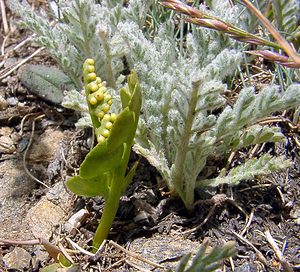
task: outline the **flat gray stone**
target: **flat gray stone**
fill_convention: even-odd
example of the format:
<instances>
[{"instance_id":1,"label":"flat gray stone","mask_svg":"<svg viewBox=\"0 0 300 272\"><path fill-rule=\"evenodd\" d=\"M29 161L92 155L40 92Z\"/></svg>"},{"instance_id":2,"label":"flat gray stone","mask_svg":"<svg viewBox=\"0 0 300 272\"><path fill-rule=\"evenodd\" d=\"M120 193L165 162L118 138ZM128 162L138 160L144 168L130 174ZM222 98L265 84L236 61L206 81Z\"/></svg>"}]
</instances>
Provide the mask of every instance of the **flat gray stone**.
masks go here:
<instances>
[{"instance_id":1,"label":"flat gray stone","mask_svg":"<svg viewBox=\"0 0 300 272\"><path fill-rule=\"evenodd\" d=\"M24 249L19 247L15 247L12 252L6 254L3 258L5 265L8 269L17 269L23 271L24 271L25 268L29 268L31 259L31 255Z\"/></svg>"},{"instance_id":2,"label":"flat gray stone","mask_svg":"<svg viewBox=\"0 0 300 272\"><path fill-rule=\"evenodd\" d=\"M130 251L134 252L142 256L147 259L158 263L163 260L171 259L180 257L186 254L190 253L194 256L199 248L201 243L182 238L181 236L176 237L172 237L172 235L164 235L163 237L159 235L153 235L155 236L144 238L144 237L136 239L132 242L130 247ZM131 259L133 262L146 269L151 269L153 267L141 261L135 259ZM164 262L163 266L168 269L175 269L178 261L173 262ZM156 269L153 271L164 271L166 270Z\"/></svg>"},{"instance_id":3,"label":"flat gray stone","mask_svg":"<svg viewBox=\"0 0 300 272\"><path fill-rule=\"evenodd\" d=\"M43 238L49 241L52 236L53 232L58 225L64 223L65 212L58 206L47 200L46 197L42 197L40 201L33 207L29 210L26 219L30 227L32 234L37 238Z\"/></svg>"}]
</instances>

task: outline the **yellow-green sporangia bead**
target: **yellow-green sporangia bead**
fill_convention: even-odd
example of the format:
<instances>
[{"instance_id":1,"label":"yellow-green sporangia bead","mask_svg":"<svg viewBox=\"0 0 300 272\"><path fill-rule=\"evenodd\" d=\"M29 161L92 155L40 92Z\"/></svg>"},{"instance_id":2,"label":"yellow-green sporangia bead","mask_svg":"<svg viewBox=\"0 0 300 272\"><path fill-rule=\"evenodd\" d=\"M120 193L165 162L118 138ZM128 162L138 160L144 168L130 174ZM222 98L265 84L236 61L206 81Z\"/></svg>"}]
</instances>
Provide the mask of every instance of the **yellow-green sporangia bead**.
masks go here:
<instances>
[{"instance_id":1,"label":"yellow-green sporangia bead","mask_svg":"<svg viewBox=\"0 0 300 272\"><path fill-rule=\"evenodd\" d=\"M86 58L85 64L91 65L94 66L95 62L93 59L89 58L87 60Z\"/></svg>"},{"instance_id":2,"label":"yellow-green sporangia bead","mask_svg":"<svg viewBox=\"0 0 300 272\"><path fill-rule=\"evenodd\" d=\"M108 94L107 93L104 97L104 103L105 101L107 105L111 106L112 104L112 96Z\"/></svg>"},{"instance_id":3,"label":"yellow-green sporangia bead","mask_svg":"<svg viewBox=\"0 0 300 272\"><path fill-rule=\"evenodd\" d=\"M86 74L90 72L94 72L94 64L91 64L92 62L85 61L83 65L83 73Z\"/></svg>"},{"instance_id":4,"label":"yellow-green sporangia bead","mask_svg":"<svg viewBox=\"0 0 300 272\"><path fill-rule=\"evenodd\" d=\"M109 130L112 128L113 124L112 122L106 122L105 124L105 128Z\"/></svg>"},{"instance_id":5,"label":"yellow-green sporangia bead","mask_svg":"<svg viewBox=\"0 0 300 272\"><path fill-rule=\"evenodd\" d=\"M91 73L95 72L95 67L92 65L87 65L85 69L87 71L85 72Z\"/></svg>"},{"instance_id":6,"label":"yellow-green sporangia bead","mask_svg":"<svg viewBox=\"0 0 300 272\"><path fill-rule=\"evenodd\" d=\"M108 137L110 133L108 129L103 129L101 133L102 136L106 138Z\"/></svg>"},{"instance_id":7,"label":"yellow-green sporangia bead","mask_svg":"<svg viewBox=\"0 0 300 272\"><path fill-rule=\"evenodd\" d=\"M112 98L112 96L108 94L106 94L105 97L105 101L111 100Z\"/></svg>"},{"instance_id":8,"label":"yellow-green sporangia bead","mask_svg":"<svg viewBox=\"0 0 300 272\"><path fill-rule=\"evenodd\" d=\"M103 121L110 121L111 117L110 114L105 114L103 117Z\"/></svg>"},{"instance_id":9,"label":"yellow-green sporangia bead","mask_svg":"<svg viewBox=\"0 0 300 272\"><path fill-rule=\"evenodd\" d=\"M94 95L94 96L97 100L98 101L100 102L101 101L104 99L104 95L102 91L99 90L95 92Z\"/></svg>"},{"instance_id":10,"label":"yellow-green sporangia bead","mask_svg":"<svg viewBox=\"0 0 300 272\"><path fill-rule=\"evenodd\" d=\"M101 139L100 135L105 138L108 138L110 133L110 131L109 130L102 127L102 124L100 127L95 130L95 134L97 135L97 141L99 138Z\"/></svg>"},{"instance_id":11,"label":"yellow-green sporangia bead","mask_svg":"<svg viewBox=\"0 0 300 272\"><path fill-rule=\"evenodd\" d=\"M97 84L101 84L102 81L100 77L96 77L96 82Z\"/></svg>"},{"instance_id":12,"label":"yellow-green sporangia bead","mask_svg":"<svg viewBox=\"0 0 300 272\"><path fill-rule=\"evenodd\" d=\"M104 137L100 134L97 136L97 142L99 143L103 142L106 138Z\"/></svg>"},{"instance_id":13,"label":"yellow-green sporangia bead","mask_svg":"<svg viewBox=\"0 0 300 272\"><path fill-rule=\"evenodd\" d=\"M96 110L95 108L94 113L98 118L102 119L103 118L105 114L102 110L103 106L103 104L99 104L101 105L97 105Z\"/></svg>"},{"instance_id":14,"label":"yellow-green sporangia bead","mask_svg":"<svg viewBox=\"0 0 300 272\"><path fill-rule=\"evenodd\" d=\"M87 98L88 103L94 107L90 107L90 114L97 117L100 123L99 127L95 128L95 132L97 140L99 143L104 141L109 135L114 123L117 118L117 115L113 113L108 113L113 102L111 95L107 93L106 82L101 80L101 78L96 76L95 69L95 61L92 59L87 59L83 65L83 73Z\"/></svg>"},{"instance_id":15,"label":"yellow-green sporangia bead","mask_svg":"<svg viewBox=\"0 0 300 272\"><path fill-rule=\"evenodd\" d=\"M92 72L93 73L88 73L86 77L86 80L89 82L95 81L96 79L96 73Z\"/></svg>"},{"instance_id":16,"label":"yellow-green sporangia bead","mask_svg":"<svg viewBox=\"0 0 300 272\"><path fill-rule=\"evenodd\" d=\"M97 116L97 117L101 119L102 119L105 114L103 111L101 111L95 115Z\"/></svg>"},{"instance_id":17,"label":"yellow-green sporangia bead","mask_svg":"<svg viewBox=\"0 0 300 272\"><path fill-rule=\"evenodd\" d=\"M89 95L88 98L89 103L92 105L96 105L98 102L96 98L92 95Z\"/></svg>"},{"instance_id":18,"label":"yellow-green sporangia bead","mask_svg":"<svg viewBox=\"0 0 300 272\"><path fill-rule=\"evenodd\" d=\"M110 121L112 122L116 122L115 121L117 118L117 114L113 113L111 113L110 117Z\"/></svg>"},{"instance_id":19,"label":"yellow-green sporangia bead","mask_svg":"<svg viewBox=\"0 0 300 272\"><path fill-rule=\"evenodd\" d=\"M99 88L99 92L100 91L104 93L106 93L107 89L106 87L102 85L102 82L99 86L98 84Z\"/></svg>"},{"instance_id":20,"label":"yellow-green sporangia bead","mask_svg":"<svg viewBox=\"0 0 300 272\"><path fill-rule=\"evenodd\" d=\"M102 107L102 111L106 113L109 111L110 107L110 106L106 104Z\"/></svg>"},{"instance_id":21,"label":"yellow-green sporangia bead","mask_svg":"<svg viewBox=\"0 0 300 272\"><path fill-rule=\"evenodd\" d=\"M97 91L99 89L98 85L94 82L90 82L92 83L87 84L87 86L86 86L88 91L93 92Z\"/></svg>"}]
</instances>

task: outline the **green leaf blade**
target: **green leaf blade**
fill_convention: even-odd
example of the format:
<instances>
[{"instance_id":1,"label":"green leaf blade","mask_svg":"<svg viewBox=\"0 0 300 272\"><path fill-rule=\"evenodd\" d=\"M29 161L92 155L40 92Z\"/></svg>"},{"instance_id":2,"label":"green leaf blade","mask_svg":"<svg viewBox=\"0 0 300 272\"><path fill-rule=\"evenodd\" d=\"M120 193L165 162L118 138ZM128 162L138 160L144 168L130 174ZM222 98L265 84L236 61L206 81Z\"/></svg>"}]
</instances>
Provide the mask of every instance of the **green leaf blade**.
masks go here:
<instances>
[{"instance_id":1,"label":"green leaf blade","mask_svg":"<svg viewBox=\"0 0 300 272\"><path fill-rule=\"evenodd\" d=\"M77 195L89 197L102 196L106 199L109 193L108 178L108 177L105 173L104 175L89 179L85 179L79 176L76 176L69 179L66 184L70 191Z\"/></svg>"},{"instance_id":2,"label":"green leaf blade","mask_svg":"<svg viewBox=\"0 0 300 272\"><path fill-rule=\"evenodd\" d=\"M88 179L103 175L104 172L112 171L119 166L122 157L124 152L124 147L121 145L114 149L109 149L108 146L107 141L97 144L93 149L86 157L80 167L79 174L82 178Z\"/></svg>"},{"instance_id":3,"label":"green leaf blade","mask_svg":"<svg viewBox=\"0 0 300 272\"><path fill-rule=\"evenodd\" d=\"M121 112L118 116L111 130L110 135L107 140L107 146L108 150L112 152L113 151L119 148L119 146L123 145L123 143L129 143L129 146L131 146L135 133L135 126L134 122L135 120L134 113L127 108Z\"/></svg>"}]
</instances>

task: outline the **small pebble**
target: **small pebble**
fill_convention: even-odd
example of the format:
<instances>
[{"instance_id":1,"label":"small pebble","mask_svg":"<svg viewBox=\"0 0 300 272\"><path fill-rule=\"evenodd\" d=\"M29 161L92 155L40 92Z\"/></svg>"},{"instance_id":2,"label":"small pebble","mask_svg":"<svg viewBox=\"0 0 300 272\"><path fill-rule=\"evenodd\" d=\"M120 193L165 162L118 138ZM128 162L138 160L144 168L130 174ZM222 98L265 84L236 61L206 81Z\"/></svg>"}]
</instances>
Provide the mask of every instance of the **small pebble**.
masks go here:
<instances>
[{"instance_id":1,"label":"small pebble","mask_svg":"<svg viewBox=\"0 0 300 272\"><path fill-rule=\"evenodd\" d=\"M0 152L6 154L11 154L15 152L16 150L16 146L15 148L14 143L10 137L6 136L1 136L0 139Z\"/></svg>"},{"instance_id":2,"label":"small pebble","mask_svg":"<svg viewBox=\"0 0 300 272\"><path fill-rule=\"evenodd\" d=\"M11 106L16 106L18 103L18 101L16 97L8 97L6 100L8 105Z\"/></svg>"}]
</instances>

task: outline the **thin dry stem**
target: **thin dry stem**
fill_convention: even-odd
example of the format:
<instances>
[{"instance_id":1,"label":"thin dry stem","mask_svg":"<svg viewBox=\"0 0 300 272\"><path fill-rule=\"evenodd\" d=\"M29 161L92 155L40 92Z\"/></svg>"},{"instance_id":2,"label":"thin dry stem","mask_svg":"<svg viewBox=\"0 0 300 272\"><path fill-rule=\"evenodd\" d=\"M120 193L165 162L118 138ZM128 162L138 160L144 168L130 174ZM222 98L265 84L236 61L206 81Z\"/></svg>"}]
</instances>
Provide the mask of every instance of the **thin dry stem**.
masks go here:
<instances>
[{"instance_id":1,"label":"thin dry stem","mask_svg":"<svg viewBox=\"0 0 300 272\"><path fill-rule=\"evenodd\" d=\"M275 253L282 266L284 272L292 272L293 270L286 260L284 256L273 238L269 230L266 230L265 232L265 236L268 242L271 246Z\"/></svg>"},{"instance_id":2,"label":"thin dry stem","mask_svg":"<svg viewBox=\"0 0 300 272\"><path fill-rule=\"evenodd\" d=\"M8 34L9 33L9 29L6 13L6 9L4 0L0 0L0 7L2 16L2 20L4 32L4 34Z\"/></svg>"},{"instance_id":3,"label":"thin dry stem","mask_svg":"<svg viewBox=\"0 0 300 272\"><path fill-rule=\"evenodd\" d=\"M42 47L38 49L32 54L20 62L12 68L9 71L5 73L0 75L0 80L4 79L5 78L20 67L35 56L36 55L40 53L44 48L45 47Z\"/></svg>"},{"instance_id":4,"label":"thin dry stem","mask_svg":"<svg viewBox=\"0 0 300 272\"><path fill-rule=\"evenodd\" d=\"M232 38L239 41L253 44L270 46L276 48L281 48L281 46L277 44L250 33L218 18L214 16L205 13L178 0L169 0L161 2L161 5L174 10L180 13L187 15L186 21L203 27L208 28L215 30L220 31L227 34Z\"/></svg>"},{"instance_id":5,"label":"thin dry stem","mask_svg":"<svg viewBox=\"0 0 300 272\"><path fill-rule=\"evenodd\" d=\"M248 32L218 18L205 13L178 0L168 0L161 2L161 5L188 16L185 20L190 23L225 33L230 37L238 41L252 44L268 46L278 49L283 49L288 56L284 56L275 52L266 50L256 51L248 51L247 53L253 54L278 63L284 66L292 68L300 68L300 57L292 47L279 33L263 14L251 4L248 0L244 0L245 5L250 9L272 35L277 42L277 43L272 42Z\"/></svg>"},{"instance_id":6,"label":"thin dry stem","mask_svg":"<svg viewBox=\"0 0 300 272\"><path fill-rule=\"evenodd\" d=\"M280 34L276 29L264 15L257 9L255 7L251 2L247 0L242 0L245 4L255 15L272 35L274 38L278 43L284 50L290 58L292 58L294 62L298 65L297 68L300 68L300 57L291 46Z\"/></svg>"},{"instance_id":7,"label":"thin dry stem","mask_svg":"<svg viewBox=\"0 0 300 272\"><path fill-rule=\"evenodd\" d=\"M279 54L279 53L268 50L254 50L252 51L246 51L246 53L262 57L262 58L276 62L282 65L283 66L291 68L300 68L300 64L297 63L290 58L286 56Z\"/></svg>"}]
</instances>

